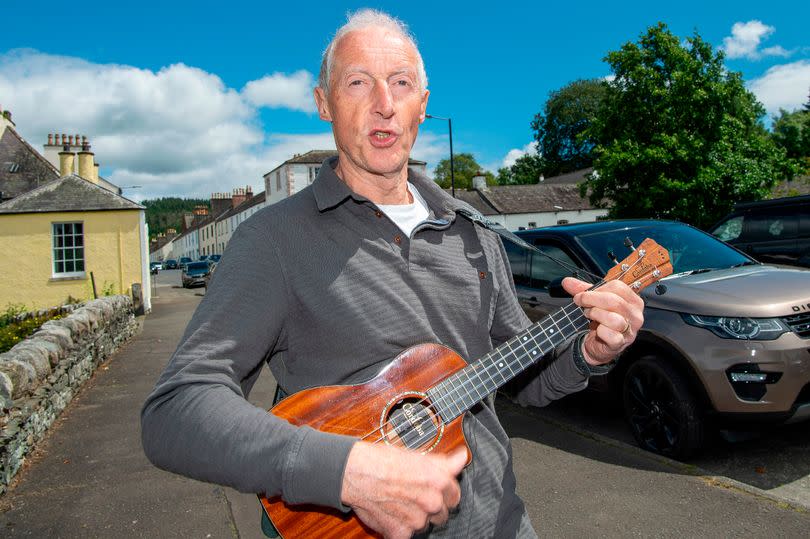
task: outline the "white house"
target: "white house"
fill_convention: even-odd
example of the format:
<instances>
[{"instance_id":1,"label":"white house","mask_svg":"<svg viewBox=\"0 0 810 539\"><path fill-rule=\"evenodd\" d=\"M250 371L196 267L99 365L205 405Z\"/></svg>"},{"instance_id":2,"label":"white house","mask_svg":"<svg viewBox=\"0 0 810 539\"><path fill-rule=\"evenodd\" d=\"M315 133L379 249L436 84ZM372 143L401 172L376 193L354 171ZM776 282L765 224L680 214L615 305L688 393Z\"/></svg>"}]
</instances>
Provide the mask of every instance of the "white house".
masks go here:
<instances>
[{"instance_id":1,"label":"white house","mask_svg":"<svg viewBox=\"0 0 810 539\"><path fill-rule=\"evenodd\" d=\"M324 160L338 155L337 150L312 150L306 153L294 156L264 175L265 187L265 193L267 204L273 204L298 192L314 181ZM414 168L423 174L426 169L426 162L409 159L409 168Z\"/></svg>"},{"instance_id":2,"label":"white house","mask_svg":"<svg viewBox=\"0 0 810 539\"><path fill-rule=\"evenodd\" d=\"M553 178L544 179L539 184L496 186L488 186L482 181L475 181L473 190L455 190L456 198L468 203L489 219L499 223L509 230L515 230L571 223L596 221L607 216L607 209L594 208L587 199L580 196L578 183L585 180L585 176L593 171L589 168Z\"/></svg>"}]
</instances>

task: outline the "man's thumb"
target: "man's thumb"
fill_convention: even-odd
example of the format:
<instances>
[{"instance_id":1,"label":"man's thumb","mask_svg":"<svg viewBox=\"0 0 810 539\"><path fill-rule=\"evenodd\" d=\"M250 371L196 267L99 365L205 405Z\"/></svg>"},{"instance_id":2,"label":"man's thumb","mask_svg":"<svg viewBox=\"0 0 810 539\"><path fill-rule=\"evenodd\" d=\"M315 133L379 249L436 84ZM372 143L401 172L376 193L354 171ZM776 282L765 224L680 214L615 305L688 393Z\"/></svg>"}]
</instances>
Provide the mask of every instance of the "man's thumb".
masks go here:
<instances>
[{"instance_id":1,"label":"man's thumb","mask_svg":"<svg viewBox=\"0 0 810 539\"><path fill-rule=\"evenodd\" d=\"M448 468L454 475L458 475L465 466L467 462L467 452L465 448L461 448L448 455L447 462Z\"/></svg>"}]
</instances>

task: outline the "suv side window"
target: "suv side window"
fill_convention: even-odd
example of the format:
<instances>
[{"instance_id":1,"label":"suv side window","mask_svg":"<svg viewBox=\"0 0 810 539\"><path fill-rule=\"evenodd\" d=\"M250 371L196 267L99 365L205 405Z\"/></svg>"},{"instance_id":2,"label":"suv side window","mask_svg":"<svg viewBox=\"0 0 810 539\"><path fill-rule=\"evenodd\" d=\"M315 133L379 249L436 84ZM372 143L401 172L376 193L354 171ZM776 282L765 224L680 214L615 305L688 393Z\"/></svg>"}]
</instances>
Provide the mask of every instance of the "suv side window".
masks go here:
<instances>
[{"instance_id":1,"label":"suv side window","mask_svg":"<svg viewBox=\"0 0 810 539\"><path fill-rule=\"evenodd\" d=\"M561 277L570 276L574 268L581 266L564 250L553 242L546 240L535 240L533 244L549 256L566 264L573 269L567 269L548 257L543 256L536 253L532 253L531 258L531 288L537 288L546 289L551 281Z\"/></svg>"},{"instance_id":2,"label":"suv side window","mask_svg":"<svg viewBox=\"0 0 810 539\"><path fill-rule=\"evenodd\" d=\"M711 233L723 241L731 241L737 239L740 235L742 231L743 221L743 215L739 215L730 218L721 224L712 231Z\"/></svg>"},{"instance_id":3,"label":"suv side window","mask_svg":"<svg viewBox=\"0 0 810 539\"><path fill-rule=\"evenodd\" d=\"M745 221L746 226L743 236L743 241L756 242L796 239L798 230L798 220L795 207L791 208L779 208L765 209L760 212L753 212L747 215Z\"/></svg>"},{"instance_id":4,"label":"suv side window","mask_svg":"<svg viewBox=\"0 0 810 539\"><path fill-rule=\"evenodd\" d=\"M509 241L503 241L504 246L511 269L515 286L529 286L528 258L528 251L521 247Z\"/></svg>"}]
</instances>

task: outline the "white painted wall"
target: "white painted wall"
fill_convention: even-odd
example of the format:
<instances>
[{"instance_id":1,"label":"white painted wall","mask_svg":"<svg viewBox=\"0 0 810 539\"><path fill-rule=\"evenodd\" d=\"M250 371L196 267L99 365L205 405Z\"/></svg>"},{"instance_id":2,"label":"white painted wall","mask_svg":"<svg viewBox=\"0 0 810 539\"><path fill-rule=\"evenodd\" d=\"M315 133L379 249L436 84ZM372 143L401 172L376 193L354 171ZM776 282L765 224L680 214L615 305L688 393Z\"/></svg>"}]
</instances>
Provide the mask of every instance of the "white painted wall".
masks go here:
<instances>
[{"instance_id":1,"label":"white painted wall","mask_svg":"<svg viewBox=\"0 0 810 539\"><path fill-rule=\"evenodd\" d=\"M487 216L488 219L495 221L501 224L509 230L517 230L521 227L526 228L542 227L556 225L562 220L567 220L568 223L591 222L595 221L600 217L604 217L608 213L606 209L590 209L586 210L570 210L554 212L543 212L516 214Z\"/></svg>"}]
</instances>

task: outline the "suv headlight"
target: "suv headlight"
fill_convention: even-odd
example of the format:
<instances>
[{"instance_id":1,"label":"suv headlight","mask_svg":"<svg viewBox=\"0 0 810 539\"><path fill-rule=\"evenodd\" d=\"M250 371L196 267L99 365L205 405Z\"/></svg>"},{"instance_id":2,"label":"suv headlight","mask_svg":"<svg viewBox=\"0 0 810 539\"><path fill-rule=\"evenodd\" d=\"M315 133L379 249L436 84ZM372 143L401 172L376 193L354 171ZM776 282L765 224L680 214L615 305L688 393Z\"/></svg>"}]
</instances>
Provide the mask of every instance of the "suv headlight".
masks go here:
<instances>
[{"instance_id":1,"label":"suv headlight","mask_svg":"<svg viewBox=\"0 0 810 539\"><path fill-rule=\"evenodd\" d=\"M779 318L774 318L716 317L681 313L683 320L690 325L707 329L721 338L749 340L773 340L785 333L790 331Z\"/></svg>"}]
</instances>

